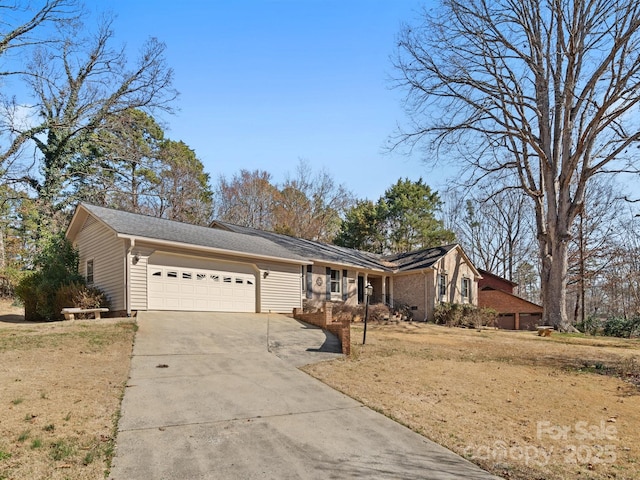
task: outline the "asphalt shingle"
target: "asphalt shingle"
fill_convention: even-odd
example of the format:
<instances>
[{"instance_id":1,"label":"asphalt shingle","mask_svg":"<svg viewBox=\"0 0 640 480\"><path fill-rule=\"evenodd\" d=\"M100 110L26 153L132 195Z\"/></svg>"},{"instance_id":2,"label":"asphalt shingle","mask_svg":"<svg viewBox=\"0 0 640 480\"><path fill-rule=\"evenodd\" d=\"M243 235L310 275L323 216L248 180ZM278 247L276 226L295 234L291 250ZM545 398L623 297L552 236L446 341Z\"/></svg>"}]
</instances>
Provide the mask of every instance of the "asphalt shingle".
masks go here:
<instances>
[{"instance_id":1,"label":"asphalt shingle","mask_svg":"<svg viewBox=\"0 0 640 480\"><path fill-rule=\"evenodd\" d=\"M304 264L308 259L263 237L200 226L149 216L116 210L83 203L81 206L118 233L122 234L212 248L230 251L299 261Z\"/></svg>"}]
</instances>

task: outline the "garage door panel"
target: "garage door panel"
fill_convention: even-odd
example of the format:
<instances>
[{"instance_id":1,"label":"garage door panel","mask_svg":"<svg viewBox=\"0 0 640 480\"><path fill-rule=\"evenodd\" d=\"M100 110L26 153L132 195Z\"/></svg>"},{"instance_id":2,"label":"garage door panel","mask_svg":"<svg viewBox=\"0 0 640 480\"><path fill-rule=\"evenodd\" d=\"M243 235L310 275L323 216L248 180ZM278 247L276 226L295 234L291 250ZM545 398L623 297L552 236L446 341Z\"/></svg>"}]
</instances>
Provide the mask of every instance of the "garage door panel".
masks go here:
<instances>
[{"instance_id":1,"label":"garage door panel","mask_svg":"<svg viewBox=\"0 0 640 480\"><path fill-rule=\"evenodd\" d=\"M256 298L256 281L255 274L250 274L243 271L237 272L193 268L193 259L190 259L186 269L179 265L161 265L149 264L147 270L148 284L148 308L154 310L220 311L229 312L255 312ZM239 270L246 270L247 266L242 265ZM177 263L182 259L177 257L173 260ZM168 257L162 261L169 261Z\"/></svg>"}]
</instances>

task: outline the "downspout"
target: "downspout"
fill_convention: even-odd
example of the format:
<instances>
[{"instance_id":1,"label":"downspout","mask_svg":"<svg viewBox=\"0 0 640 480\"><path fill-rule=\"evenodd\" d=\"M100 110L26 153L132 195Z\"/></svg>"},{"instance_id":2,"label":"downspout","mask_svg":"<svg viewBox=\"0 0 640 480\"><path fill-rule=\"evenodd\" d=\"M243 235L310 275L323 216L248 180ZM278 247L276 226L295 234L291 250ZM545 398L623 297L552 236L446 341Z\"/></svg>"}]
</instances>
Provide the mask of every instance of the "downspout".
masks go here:
<instances>
[{"instance_id":1,"label":"downspout","mask_svg":"<svg viewBox=\"0 0 640 480\"><path fill-rule=\"evenodd\" d=\"M130 286L131 278L131 255L132 251L135 246L135 239L130 237L129 242L129 247L127 250L125 260L125 276L126 280L125 291L125 297L126 311L127 317L131 317L131 290Z\"/></svg>"}]
</instances>

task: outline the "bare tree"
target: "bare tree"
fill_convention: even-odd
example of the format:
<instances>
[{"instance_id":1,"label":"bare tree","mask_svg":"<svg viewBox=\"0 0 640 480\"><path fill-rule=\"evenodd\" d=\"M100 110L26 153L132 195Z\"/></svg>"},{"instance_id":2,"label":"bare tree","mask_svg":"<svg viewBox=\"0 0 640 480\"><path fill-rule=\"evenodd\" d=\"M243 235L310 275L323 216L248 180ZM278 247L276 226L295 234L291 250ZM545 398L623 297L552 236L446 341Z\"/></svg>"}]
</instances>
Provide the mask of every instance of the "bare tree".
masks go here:
<instances>
[{"instance_id":1,"label":"bare tree","mask_svg":"<svg viewBox=\"0 0 640 480\"><path fill-rule=\"evenodd\" d=\"M150 39L143 47L137 60L133 62L128 61L124 49L113 49L111 45L113 36L110 19L105 17L92 38L82 38L82 25L74 24L58 49L42 45L37 49L23 76L33 95L29 117L30 121L23 124L13 123L11 116L0 119L5 135L5 142L8 146L0 156L0 162L8 161L26 148L31 149L35 160L33 167L19 178L37 193L40 215L44 231L57 228L51 222L66 205L65 188L76 173L70 167L72 160L88 142L92 134L111 118L131 109L153 110L158 109L171 110L170 105L177 95L172 86L173 71L166 66L164 57L165 45L155 39Z\"/></svg>"},{"instance_id":2,"label":"bare tree","mask_svg":"<svg viewBox=\"0 0 640 480\"><path fill-rule=\"evenodd\" d=\"M640 3L626 0L577 0L572 2L527 0L445 0L441 9L424 13L422 25L404 28L400 36L396 64L399 74L398 85L407 89L406 106L411 123L396 141L412 146L422 142L462 159L471 166L476 176L502 176L529 195L535 208L537 237L541 262L541 287L545 322L564 330L572 330L566 311L566 289L569 243L575 218L583 208L585 188L594 174L609 171L637 171L637 155L628 148L640 139L640 131L631 111L640 101Z\"/></svg>"},{"instance_id":3,"label":"bare tree","mask_svg":"<svg viewBox=\"0 0 640 480\"><path fill-rule=\"evenodd\" d=\"M271 182L271 174L260 170L250 171L243 169L230 179L220 176L214 190L214 215L216 219L235 224L269 231L273 229L273 209L278 190Z\"/></svg>"},{"instance_id":4,"label":"bare tree","mask_svg":"<svg viewBox=\"0 0 640 480\"><path fill-rule=\"evenodd\" d=\"M274 213L274 231L306 239L329 243L334 239L339 232L342 218L346 212L354 203L354 198L352 193L348 191L344 185L336 183L334 179L325 169L315 173L308 161L300 160L294 176L289 175L281 185L279 194L276 198Z\"/></svg>"},{"instance_id":5,"label":"bare tree","mask_svg":"<svg viewBox=\"0 0 640 480\"><path fill-rule=\"evenodd\" d=\"M0 56L9 53L14 50L23 50L27 47L53 42L57 40L40 33L42 26L49 24L59 25L68 24L76 20L78 4L77 0L48 0L40 3L45 3L40 7L33 10L30 2L23 2L23 6L16 2L0 4ZM7 75L13 73L10 71L1 71L0 75Z\"/></svg>"},{"instance_id":6,"label":"bare tree","mask_svg":"<svg viewBox=\"0 0 640 480\"><path fill-rule=\"evenodd\" d=\"M625 205L623 199L619 194L622 188L608 177L595 177L585 189L585 198L584 207L578 216L573 229L573 234L569 249L568 290L575 298L573 313L574 321L585 320L588 314L593 312L595 307L594 303L587 294L590 286L599 275L617 261L616 257L620 252L621 239L620 234L624 229L621 223Z\"/></svg>"}]
</instances>

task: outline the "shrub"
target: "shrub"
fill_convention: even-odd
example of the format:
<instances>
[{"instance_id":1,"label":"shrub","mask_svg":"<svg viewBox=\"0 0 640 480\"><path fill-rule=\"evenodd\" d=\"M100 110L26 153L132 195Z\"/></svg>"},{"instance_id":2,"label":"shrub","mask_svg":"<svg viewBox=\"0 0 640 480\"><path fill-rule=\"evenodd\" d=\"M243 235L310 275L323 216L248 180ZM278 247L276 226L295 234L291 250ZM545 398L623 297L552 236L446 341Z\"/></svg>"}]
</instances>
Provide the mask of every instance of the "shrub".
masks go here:
<instances>
[{"instance_id":1,"label":"shrub","mask_svg":"<svg viewBox=\"0 0 640 480\"><path fill-rule=\"evenodd\" d=\"M483 326L495 326L495 322L499 313L492 309L481 309L473 305L467 304L449 303L445 302L437 305L434 313L435 323L452 327L479 328Z\"/></svg>"},{"instance_id":2,"label":"shrub","mask_svg":"<svg viewBox=\"0 0 640 480\"><path fill-rule=\"evenodd\" d=\"M603 326L603 335L609 336L629 338L633 336L638 336L640 333L640 316L635 316L630 318L620 317L614 317L607 319Z\"/></svg>"},{"instance_id":3,"label":"shrub","mask_svg":"<svg viewBox=\"0 0 640 480\"><path fill-rule=\"evenodd\" d=\"M337 303L333 304L332 313L332 317L334 321L340 321L347 320L351 322L355 322L356 318L362 319L364 316L364 306L360 305L347 305L344 303Z\"/></svg>"},{"instance_id":4,"label":"shrub","mask_svg":"<svg viewBox=\"0 0 640 480\"><path fill-rule=\"evenodd\" d=\"M36 271L26 274L20 281L16 287L15 293L25 306L25 319L33 321L53 320L60 317L59 310L55 310L55 299L58 289L62 286L72 283L84 283L84 279L78 273L79 254L64 237L60 235L49 240L35 261Z\"/></svg>"},{"instance_id":5,"label":"shrub","mask_svg":"<svg viewBox=\"0 0 640 480\"><path fill-rule=\"evenodd\" d=\"M576 324L576 328L581 332L590 335L596 335L602 333L603 325L602 320L596 317L590 316L582 321Z\"/></svg>"},{"instance_id":6,"label":"shrub","mask_svg":"<svg viewBox=\"0 0 640 480\"><path fill-rule=\"evenodd\" d=\"M455 303L442 302L436 305L434 313L435 324L445 325L451 327L456 326L460 326L462 323L463 309L463 305Z\"/></svg>"},{"instance_id":7,"label":"shrub","mask_svg":"<svg viewBox=\"0 0 640 480\"><path fill-rule=\"evenodd\" d=\"M414 314L409 305L398 302L394 302L394 315L401 315L402 320L411 321L413 320L413 316Z\"/></svg>"},{"instance_id":8,"label":"shrub","mask_svg":"<svg viewBox=\"0 0 640 480\"><path fill-rule=\"evenodd\" d=\"M76 307L85 309L105 307L109 309L109 304L107 296L98 288L86 286L84 283L74 282L67 285L62 285L56 292L54 306L55 312L59 312L66 307Z\"/></svg>"},{"instance_id":9,"label":"shrub","mask_svg":"<svg viewBox=\"0 0 640 480\"><path fill-rule=\"evenodd\" d=\"M390 310L385 304L381 303L374 304L370 304L368 307L368 321L382 321L390 319Z\"/></svg>"}]
</instances>

